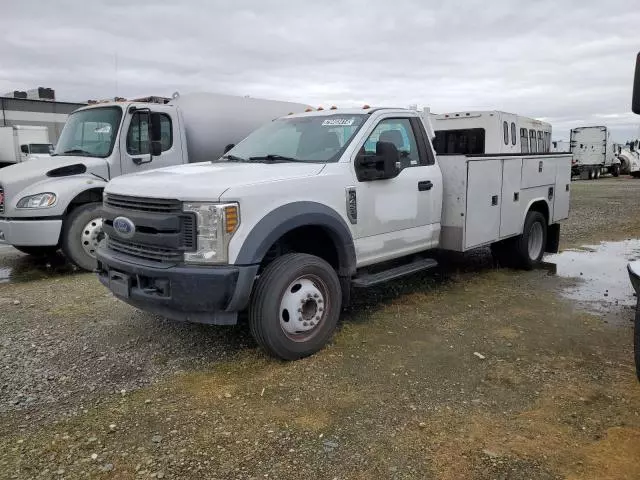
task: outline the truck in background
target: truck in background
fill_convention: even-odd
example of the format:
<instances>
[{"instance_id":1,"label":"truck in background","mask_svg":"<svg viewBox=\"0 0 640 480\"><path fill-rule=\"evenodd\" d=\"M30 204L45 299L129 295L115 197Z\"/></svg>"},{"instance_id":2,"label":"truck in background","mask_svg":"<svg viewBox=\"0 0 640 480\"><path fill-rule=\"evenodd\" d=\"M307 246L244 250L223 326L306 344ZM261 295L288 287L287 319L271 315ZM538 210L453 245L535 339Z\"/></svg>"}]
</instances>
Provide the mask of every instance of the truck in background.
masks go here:
<instances>
[{"instance_id":1,"label":"truck in background","mask_svg":"<svg viewBox=\"0 0 640 480\"><path fill-rule=\"evenodd\" d=\"M0 127L0 168L4 167L36 158L47 157L51 155L53 146L50 142L48 129L44 126L28 126L16 125L14 126L6 126Z\"/></svg>"},{"instance_id":2,"label":"truck in background","mask_svg":"<svg viewBox=\"0 0 640 480\"><path fill-rule=\"evenodd\" d=\"M613 142L608 128L604 126L590 126L588 127L580 127L572 129L570 135L570 146L573 157L572 164L572 175L578 176L582 179L598 179L603 174L611 173L615 178L619 176L622 170L621 160L617 158Z\"/></svg>"},{"instance_id":3,"label":"truck in background","mask_svg":"<svg viewBox=\"0 0 640 480\"><path fill-rule=\"evenodd\" d=\"M615 145L616 153L617 158L621 161L621 172L625 174L629 174L635 178L640 178L640 140L636 140L623 145Z\"/></svg>"},{"instance_id":4,"label":"truck in background","mask_svg":"<svg viewBox=\"0 0 640 480\"><path fill-rule=\"evenodd\" d=\"M529 269L540 263L545 251L558 251L560 221L568 217L570 189L570 154L537 154L549 148L541 125L532 124L522 136L528 149L535 144L535 153L513 152L519 149L517 116L478 115L444 134L435 126L439 149L475 148L469 155L452 152L436 155L432 142L434 129L427 114L405 109L378 108L359 110L325 110L286 116L259 128L215 162L185 165L118 177L106 185L103 210L106 239L98 248L98 277L120 299L143 310L174 319L220 325L235 324L239 312L248 309L250 329L255 339L270 355L291 361L318 352L332 338L342 307L348 304L352 287L369 287L438 265L432 255L436 248L461 252L488 245L501 261ZM511 150L503 153L488 153L494 132L501 132L496 141ZM477 144L466 139L459 129L485 130L476 134Z\"/></svg>"},{"instance_id":5,"label":"truck in background","mask_svg":"<svg viewBox=\"0 0 640 480\"><path fill-rule=\"evenodd\" d=\"M177 97L168 103L118 102L100 103L78 109L68 117L50 161L21 163L0 169L0 240L29 255L46 255L61 249L72 262L85 270L95 270L95 250L102 237L102 193L107 182L117 176L167 166L214 160L257 127L275 118L291 113L304 111L309 106L295 103L207 93L196 93Z\"/></svg>"},{"instance_id":6,"label":"truck in background","mask_svg":"<svg viewBox=\"0 0 640 480\"><path fill-rule=\"evenodd\" d=\"M558 153L569 153L570 151L570 142L565 140L555 140L557 141L552 141L551 150L551 152Z\"/></svg>"}]
</instances>

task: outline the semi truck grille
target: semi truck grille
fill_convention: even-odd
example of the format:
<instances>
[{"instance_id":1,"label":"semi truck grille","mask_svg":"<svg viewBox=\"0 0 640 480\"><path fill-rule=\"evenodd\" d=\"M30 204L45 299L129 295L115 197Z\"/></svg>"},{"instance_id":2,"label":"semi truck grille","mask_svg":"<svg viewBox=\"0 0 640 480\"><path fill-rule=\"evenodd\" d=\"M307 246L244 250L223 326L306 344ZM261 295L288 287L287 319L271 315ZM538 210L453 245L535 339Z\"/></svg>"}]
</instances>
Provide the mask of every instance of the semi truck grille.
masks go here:
<instances>
[{"instance_id":1,"label":"semi truck grille","mask_svg":"<svg viewBox=\"0 0 640 480\"><path fill-rule=\"evenodd\" d=\"M2 186L0 186L0 214L3 214L5 210L5 201L4 190Z\"/></svg>"},{"instance_id":2,"label":"semi truck grille","mask_svg":"<svg viewBox=\"0 0 640 480\"><path fill-rule=\"evenodd\" d=\"M183 260L183 255L181 251L177 250L159 247L155 246L143 245L131 242L124 241L108 237L107 242L107 247L112 250L117 252L138 258L149 261L163 263L177 263Z\"/></svg>"},{"instance_id":3,"label":"semi truck grille","mask_svg":"<svg viewBox=\"0 0 640 480\"><path fill-rule=\"evenodd\" d=\"M176 200L172 200L149 198L135 197L113 194L107 194L104 201L105 205L119 209L158 213L182 213L182 205L180 201Z\"/></svg>"}]
</instances>

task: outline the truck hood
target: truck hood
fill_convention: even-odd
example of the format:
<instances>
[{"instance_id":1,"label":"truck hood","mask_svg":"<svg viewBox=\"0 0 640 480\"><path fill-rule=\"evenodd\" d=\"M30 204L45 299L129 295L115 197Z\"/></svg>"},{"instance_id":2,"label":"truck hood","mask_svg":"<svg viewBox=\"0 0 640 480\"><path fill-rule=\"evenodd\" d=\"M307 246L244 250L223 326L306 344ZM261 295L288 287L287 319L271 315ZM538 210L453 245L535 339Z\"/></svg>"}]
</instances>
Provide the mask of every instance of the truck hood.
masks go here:
<instances>
[{"instance_id":1,"label":"truck hood","mask_svg":"<svg viewBox=\"0 0 640 480\"><path fill-rule=\"evenodd\" d=\"M116 178L107 185L105 191L124 195L149 197L154 198L174 198L184 201L195 201L218 200L226 190L234 187L289 180L318 175L322 170L325 164L313 163L306 164L300 163L219 163L203 162L147 171Z\"/></svg>"},{"instance_id":2,"label":"truck hood","mask_svg":"<svg viewBox=\"0 0 640 480\"><path fill-rule=\"evenodd\" d=\"M41 159L37 161L26 161L0 169L0 184L4 189L5 204L9 205L14 202L15 197L22 196L23 190L29 188L38 190L38 183L47 183L45 191L51 191L57 193L50 183L58 179L49 177L46 174L52 170L74 165L85 165L87 173L100 176L108 181L109 171L107 160L102 158L97 158L77 156L53 156L46 159ZM37 191L32 193L41 193Z\"/></svg>"}]
</instances>

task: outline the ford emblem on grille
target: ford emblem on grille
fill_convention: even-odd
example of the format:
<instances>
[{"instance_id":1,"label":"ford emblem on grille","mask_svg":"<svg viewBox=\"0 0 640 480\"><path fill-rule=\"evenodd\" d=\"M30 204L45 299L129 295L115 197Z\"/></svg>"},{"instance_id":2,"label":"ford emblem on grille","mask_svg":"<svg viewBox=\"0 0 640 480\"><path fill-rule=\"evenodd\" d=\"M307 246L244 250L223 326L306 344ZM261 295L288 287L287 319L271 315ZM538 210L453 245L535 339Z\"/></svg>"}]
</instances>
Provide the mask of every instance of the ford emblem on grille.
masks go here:
<instances>
[{"instance_id":1,"label":"ford emblem on grille","mask_svg":"<svg viewBox=\"0 0 640 480\"><path fill-rule=\"evenodd\" d=\"M125 217L116 217L113 222L113 227L117 234L123 238L129 239L133 237L135 233L135 224L129 219Z\"/></svg>"}]
</instances>

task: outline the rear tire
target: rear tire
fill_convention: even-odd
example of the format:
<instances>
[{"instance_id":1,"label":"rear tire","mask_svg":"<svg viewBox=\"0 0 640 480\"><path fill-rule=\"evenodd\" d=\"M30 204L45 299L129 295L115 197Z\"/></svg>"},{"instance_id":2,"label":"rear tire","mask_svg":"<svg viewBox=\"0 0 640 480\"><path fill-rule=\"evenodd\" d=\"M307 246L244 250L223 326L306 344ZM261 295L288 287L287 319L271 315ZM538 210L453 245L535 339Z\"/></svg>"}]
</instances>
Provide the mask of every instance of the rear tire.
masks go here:
<instances>
[{"instance_id":1,"label":"rear tire","mask_svg":"<svg viewBox=\"0 0 640 480\"><path fill-rule=\"evenodd\" d=\"M599 166L598 168L595 169L594 174L594 179L599 179L601 174L601 170Z\"/></svg>"},{"instance_id":2,"label":"rear tire","mask_svg":"<svg viewBox=\"0 0 640 480\"><path fill-rule=\"evenodd\" d=\"M331 338L335 330L341 309L342 293L339 279L334 269L323 259L307 254L293 253L281 256L268 265L257 281L251 300L249 310L249 324L251 333L258 343L269 355L285 360L296 360L313 354L322 349Z\"/></svg>"},{"instance_id":3,"label":"rear tire","mask_svg":"<svg viewBox=\"0 0 640 480\"><path fill-rule=\"evenodd\" d=\"M613 167L612 173L613 177L619 177L621 172L621 168L620 164L615 164Z\"/></svg>"},{"instance_id":4,"label":"rear tire","mask_svg":"<svg viewBox=\"0 0 640 480\"><path fill-rule=\"evenodd\" d=\"M58 248L57 246L14 246L13 247L21 252L31 256L41 258L53 256L57 252Z\"/></svg>"},{"instance_id":5,"label":"rear tire","mask_svg":"<svg viewBox=\"0 0 640 480\"><path fill-rule=\"evenodd\" d=\"M522 234L515 239L513 246L513 258L521 268L528 270L532 269L540 264L545 250L547 238L547 223L543 214L537 211L529 211L526 217Z\"/></svg>"},{"instance_id":6,"label":"rear tire","mask_svg":"<svg viewBox=\"0 0 640 480\"><path fill-rule=\"evenodd\" d=\"M594 178L595 173L593 169L589 169L588 172L588 179L591 180Z\"/></svg>"},{"instance_id":7,"label":"rear tire","mask_svg":"<svg viewBox=\"0 0 640 480\"><path fill-rule=\"evenodd\" d=\"M68 215L64 222L63 227L61 247L65 255L69 260L80 268L89 271L95 271L97 264L95 254L99 241L103 238L102 227L102 204L98 202L79 205Z\"/></svg>"}]
</instances>

